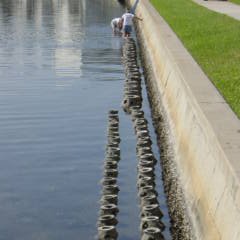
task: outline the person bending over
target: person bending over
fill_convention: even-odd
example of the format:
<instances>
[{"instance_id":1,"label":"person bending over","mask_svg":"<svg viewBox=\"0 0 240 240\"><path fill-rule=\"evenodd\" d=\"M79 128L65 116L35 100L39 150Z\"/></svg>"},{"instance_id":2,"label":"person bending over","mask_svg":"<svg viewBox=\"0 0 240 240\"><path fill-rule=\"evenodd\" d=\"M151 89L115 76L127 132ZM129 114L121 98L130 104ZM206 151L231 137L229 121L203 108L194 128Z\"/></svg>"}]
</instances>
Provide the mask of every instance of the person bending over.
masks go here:
<instances>
[{"instance_id":1,"label":"person bending over","mask_svg":"<svg viewBox=\"0 0 240 240\"><path fill-rule=\"evenodd\" d=\"M122 18L114 18L113 20L112 18L111 25L112 29L114 34L119 33L121 33L122 27Z\"/></svg>"}]
</instances>

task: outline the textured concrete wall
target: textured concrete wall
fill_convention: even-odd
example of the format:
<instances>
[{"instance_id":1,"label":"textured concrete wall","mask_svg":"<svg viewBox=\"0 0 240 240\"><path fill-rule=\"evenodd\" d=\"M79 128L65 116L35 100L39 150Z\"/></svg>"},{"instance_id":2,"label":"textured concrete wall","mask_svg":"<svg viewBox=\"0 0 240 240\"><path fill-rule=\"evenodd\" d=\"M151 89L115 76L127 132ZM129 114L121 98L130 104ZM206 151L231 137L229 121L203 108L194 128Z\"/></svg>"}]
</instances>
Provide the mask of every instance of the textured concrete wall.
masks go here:
<instances>
[{"instance_id":1,"label":"textured concrete wall","mask_svg":"<svg viewBox=\"0 0 240 240\"><path fill-rule=\"evenodd\" d=\"M148 47L145 51L149 58L157 88L159 96L164 105L167 116L171 129L172 136L175 142L174 151L175 160L181 177L181 181L195 233L198 239L205 240L211 239L238 240L240 239L240 162L240 121L231 110L228 105L183 46L176 36L147 0L141 0L137 8L137 15L143 16L143 22L138 22L139 26L141 39ZM129 0L132 4L134 0Z\"/></svg>"}]
</instances>

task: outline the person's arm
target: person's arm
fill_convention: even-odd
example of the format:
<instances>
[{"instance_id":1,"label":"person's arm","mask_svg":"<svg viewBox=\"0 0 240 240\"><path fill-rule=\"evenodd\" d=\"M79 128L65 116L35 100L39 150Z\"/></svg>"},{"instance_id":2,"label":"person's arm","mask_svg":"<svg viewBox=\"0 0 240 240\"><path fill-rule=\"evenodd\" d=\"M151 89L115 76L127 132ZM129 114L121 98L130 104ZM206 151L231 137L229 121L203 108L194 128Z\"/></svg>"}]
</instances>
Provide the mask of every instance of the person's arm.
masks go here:
<instances>
[{"instance_id":1,"label":"person's arm","mask_svg":"<svg viewBox=\"0 0 240 240\"><path fill-rule=\"evenodd\" d=\"M118 26L119 30L121 30L123 26L123 18L120 18L118 22Z\"/></svg>"},{"instance_id":2,"label":"person's arm","mask_svg":"<svg viewBox=\"0 0 240 240\"><path fill-rule=\"evenodd\" d=\"M114 30L114 19L113 21L112 19L110 24L113 30Z\"/></svg>"},{"instance_id":3,"label":"person's arm","mask_svg":"<svg viewBox=\"0 0 240 240\"><path fill-rule=\"evenodd\" d=\"M135 14L134 18L138 20L143 21L143 19L139 17L138 18Z\"/></svg>"}]
</instances>

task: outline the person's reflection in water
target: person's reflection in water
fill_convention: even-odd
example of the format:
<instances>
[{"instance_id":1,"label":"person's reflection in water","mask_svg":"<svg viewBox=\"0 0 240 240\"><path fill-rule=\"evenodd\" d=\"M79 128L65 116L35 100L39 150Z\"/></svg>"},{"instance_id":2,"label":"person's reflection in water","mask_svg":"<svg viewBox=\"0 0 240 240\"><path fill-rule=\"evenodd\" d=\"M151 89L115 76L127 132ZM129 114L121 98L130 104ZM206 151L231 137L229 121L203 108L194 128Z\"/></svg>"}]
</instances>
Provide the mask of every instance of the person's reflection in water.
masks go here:
<instances>
[{"instance_id":1,"label":"person's reflection in water","mask_svg":"<svg viewBox=\"0 0 240 240\"><path fill-rule=\"evenodd\" d=\"M116 35L112 37L111 42L112 49L116 50L120 50L122 47L122 38L118 36L117 37Z\"/></svg>"}]
</instances>

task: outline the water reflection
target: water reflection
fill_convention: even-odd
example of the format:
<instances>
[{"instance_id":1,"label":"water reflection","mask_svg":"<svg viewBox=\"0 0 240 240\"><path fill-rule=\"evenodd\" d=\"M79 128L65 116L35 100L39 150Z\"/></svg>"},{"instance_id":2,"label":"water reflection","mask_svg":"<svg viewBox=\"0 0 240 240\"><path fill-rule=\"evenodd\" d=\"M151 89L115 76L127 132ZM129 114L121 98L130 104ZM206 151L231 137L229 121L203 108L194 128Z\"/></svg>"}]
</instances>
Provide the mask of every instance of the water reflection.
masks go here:
<instances>
[{"instance_id":1,"label":"water reflection","mask_svg":"<svg viewBox=\"0 0 240 240\"><path fill-rule=\"evenodd\" d=\"M98 208L99 190L98 183L101 177L101 159L104 155L106 113L111 108L118 108L121 101L120 91L122 84L123 75L119 49L111 49L112 36L109 24L111 18L120 15L122 11L116 1L108 0L94 0L90 1L76 0L56 0L52 1L40 0L0 0L0 153L0 224L1 240L30 239L47 239L51 240L72 239L81 239L92 240L96 232L96 224Z\"/></svg>"},{"instance_id":2,"label":"water reflection","mask_svg":"<svg viewBox=\"0 0 240 240\"><path fill-rule=\"evenodd\" d=\"M64 86L71 85L75 78L80 78L82 74L81 66L82 68L82 55L81 46L79 46L82 42L84 38L84 26L85 18L86 4L85 0L79 2L75 4L70 5L68 1L64 1L60 6L59 2L54 2L53 9L54 7L54 12L60 13L62 14L56 14L55 21L56 38L57 42L57 47L55 51L55 68L57 76L63 77L64 78L60 78L56 84L58 86ZM73 78L71 80L65 80L66 75ZM74 47L77 39L76 47Z\"/></svg>"},{"instance_id":3,"label":"water reflection","mask_svg":"<svg viewBox=\"0 0 240 240\"><path fill-rule=\"evenodd\" d=\"M0 23L0 31L2 38L1 43L6 55L11 54L19 53L19 58L25 58L26 54L36 54L36 57L40 58L47 55L46 51L54 51L53 56L54 60L51 66L51 68L55 69L56 74L59 78L60 85L65 84L70 85L68 84L74 80L67 81L69 80L63 77L81 78L82 56L81 45L85 34L84 29L86 10L86 0L76 1L59 1L55 0L51 1L33 0L27 0L9 1L1 0L0 3L1 8ZM52 49L47 49L43 47L43 41L49 41L48 43ZM23 51L27 48L28 52Z\"/></svg>"},{"instance_id":4,"label":"water reflection","mask_svg":"<svg viewBox=\"0 0 240 240\"><path fill-rule=\"evenodd\" d=\"M82 74L81 68L82 66L82 52L79 50L72 48L71 49L65 48L57 48L55 51L55 67L57 76L63 77L67 76L71 76L72 80L68 81L67 79L65 82L64 78L61 78L62 82L58 81L57 86L65 86L71 84L69 83L73 81L74 76L76 78L80 78Z\"/></svg>"},{"instance_id":5,"label":"water reflection","mask_svg":"<svg viewBox=\"0 0 240 240\"><path fill-rule=\"evenodd\" d=\"M69 239L74 240L93 240L96 233L96 223L99 206L98 202L100 195L101 164L103 164L107 116L108 109L120 109L124 75L121 59L121 49L122 39L112 35L110 22L113 17L122 16L123 10L115 0L0 0L0 155L0 240L19 239L30 240L34 239L55 240ZM119 222L119 240L130 240L139 239L139 210L137 205L135 137L130 119L120 112L120 123L122 142L121 149L123 153L120 165L120 178L121 190Z\"/></svg>"}]
</instances>

